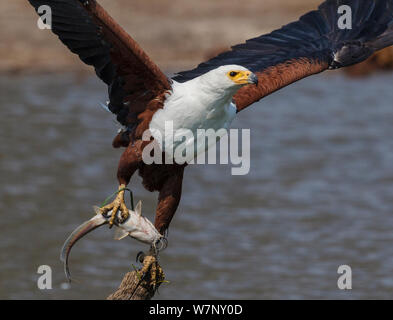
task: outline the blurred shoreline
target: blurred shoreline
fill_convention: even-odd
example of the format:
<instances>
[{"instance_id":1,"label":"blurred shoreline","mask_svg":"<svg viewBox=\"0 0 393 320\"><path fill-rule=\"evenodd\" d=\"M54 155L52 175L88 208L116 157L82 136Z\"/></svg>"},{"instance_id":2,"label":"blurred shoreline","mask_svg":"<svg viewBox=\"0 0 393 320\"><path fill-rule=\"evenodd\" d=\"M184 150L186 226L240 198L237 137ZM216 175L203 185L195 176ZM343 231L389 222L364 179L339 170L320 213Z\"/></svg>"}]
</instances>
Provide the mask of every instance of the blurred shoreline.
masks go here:
<instances>
[{"instance_id":1,"label":"blurred shoreline","mask_svg":"<svg viewBox=\"0 0 393 320\"><path fill-rule=\"evenodd\" d=\"M177 71L192 67L213 55L247 39L266 33L296 19L302 14L317 7L322 0L250 0L246 1L230 0L202 0L195 2L180 0L100 0L98 1L114 18L142 47L164 71ZM73 54L48 30L39 30L36 24L38 17L27 0L14 0L0 2L0 73L12 74L64 72L68 71L80 73L92 72L91 68L86 66Z\"/></svg>"},{"instance_id":2,"label":"blurred shoreline","mask_svg":"<svg viewBox=\"0 0 393 320\"><path fill-rule=\"evenodd\" d=\"M191 68L229 48L248 39L270 32L286 24L296 20L303 14L318 7L322 0L252 0L245 1L231 0L201 0L197 3L185 0L99 0L99 2L109 13L142 47L163 71L171 73ZM13 75L59 73L70 72L82 77L95 73L93 69L80 61L78 57L69 51L50 30L40 30L37 26L38 16L27 0L15 0L0 2L0 74ZM350 76L356 77L369 75L377 70L393 70L393 48L386 48L365 62L343 70Z\"/></svg>"}]
</instances>

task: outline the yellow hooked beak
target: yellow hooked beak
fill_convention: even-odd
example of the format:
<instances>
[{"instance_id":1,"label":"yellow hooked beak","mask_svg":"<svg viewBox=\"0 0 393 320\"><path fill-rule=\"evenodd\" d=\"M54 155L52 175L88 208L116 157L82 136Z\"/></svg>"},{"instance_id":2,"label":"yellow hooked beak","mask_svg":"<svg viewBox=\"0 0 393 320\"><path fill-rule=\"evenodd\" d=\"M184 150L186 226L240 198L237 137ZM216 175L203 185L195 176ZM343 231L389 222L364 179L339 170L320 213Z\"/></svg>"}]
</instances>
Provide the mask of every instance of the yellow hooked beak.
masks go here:
<instances>
[{"instance_id":1,"label":"yellow hooked beak","mask_svg":"<svg viewBox=\"0 0 393 320\"><path fill-rule=\"evenodd\" d=\"M237 84L242 85L253 84L258 85L258 77L253 73L249 71L230 71L228 74L228 76L231 80Z\"/></svg>"}]
</instances>

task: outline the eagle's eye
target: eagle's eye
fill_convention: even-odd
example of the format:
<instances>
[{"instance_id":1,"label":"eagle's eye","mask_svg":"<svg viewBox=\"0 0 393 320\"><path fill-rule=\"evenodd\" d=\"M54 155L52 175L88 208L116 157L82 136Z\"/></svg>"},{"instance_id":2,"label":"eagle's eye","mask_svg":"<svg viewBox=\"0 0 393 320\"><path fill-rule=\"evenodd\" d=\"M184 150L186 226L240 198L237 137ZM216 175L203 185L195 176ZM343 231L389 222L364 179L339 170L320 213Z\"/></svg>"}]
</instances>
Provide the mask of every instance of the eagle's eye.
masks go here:
<instances>
[{"instance_id":1,"label":"eagle's eye","mask_svg":"<svg viewBox=\"0 0 393 320\"><path fill-rule=\"evenodd\" d=\"M238 72L232 71L229 73L230 77L234 77L239 74L238 73Z\"/></svg>"}]
</instances>

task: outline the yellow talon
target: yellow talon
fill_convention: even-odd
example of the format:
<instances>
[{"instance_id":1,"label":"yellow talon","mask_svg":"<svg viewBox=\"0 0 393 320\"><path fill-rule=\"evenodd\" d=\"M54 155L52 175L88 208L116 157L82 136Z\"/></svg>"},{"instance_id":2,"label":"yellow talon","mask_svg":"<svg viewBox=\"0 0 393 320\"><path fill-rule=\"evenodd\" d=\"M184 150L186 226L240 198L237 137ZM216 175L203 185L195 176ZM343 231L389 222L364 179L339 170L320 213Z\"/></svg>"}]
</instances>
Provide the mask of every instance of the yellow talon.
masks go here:
<instances>
[{"instance_id":1,"label":"yellow talon","mask_svg":"<svg viewBox=\"0 0 393 320\"><path fill-rule=\"evenodd\" d=\"M150 253L150 254L144 257L143 261L143 265L142 269L137 272L140 279L142 279L146 277L151 285L152 285L154 289L158 288L160 284L164 282L165 278L165 274L164 274L163 270L159 264L156 256Z\"/></svg>"},{"instance_id":2,"label":"yellow talon","mask_svg":"<svg viewBox=\"0 0 393 320\"><path fill-rule=\"evenodd\" d=\"M147 273L152 265L157 262L157 260L155 256L149 255L150 256L146 256L143 262L143 266L141 270L140 271L141 274L143 274Z\"/></svg>"},{"instance_id":3,"label":"yellow talon","mask_svg":"<svg viewBox=\"0 0 393 320\"><path fill-rule=\"evenodd\" d=\"M125 190L124 190L126 186L124 184L119 186L119 190L117 195L113 202L101 208L101 214L105 215L110 211L112 211L111 216L109 221L109 225L110 229L113 225L118 211L120 208L121 216L121 217L123 221L127 219L129 215L128 209L127 208L125 204L124 197Z\"/></svg>"}]
</instances>

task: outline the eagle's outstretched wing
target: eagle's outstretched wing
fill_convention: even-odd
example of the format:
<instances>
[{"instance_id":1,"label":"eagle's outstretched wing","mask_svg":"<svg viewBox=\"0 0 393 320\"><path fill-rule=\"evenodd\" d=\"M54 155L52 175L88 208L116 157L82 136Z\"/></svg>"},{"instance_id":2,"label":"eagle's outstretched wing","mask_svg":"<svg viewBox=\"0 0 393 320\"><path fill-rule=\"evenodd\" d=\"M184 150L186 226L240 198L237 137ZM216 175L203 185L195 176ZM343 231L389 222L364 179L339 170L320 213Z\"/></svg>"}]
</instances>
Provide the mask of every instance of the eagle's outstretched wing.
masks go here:
<instances>
[{"instance_id":1,"label":"eagle's outstretched wing","mask_svg":"<svg viewBox=\"0 0 393 320\"><path fill-rule=\"evenodd\" d=\"M52 30L71 51L77 54L84 63L94 66L97 75L109 86L109 109L116 114L119 122L132 128L138 124L138 115L145 110L147 103L164 91L170 89L170 84L167 78L140 47L108 14L95 0L28 0L37 11L41 5L50 6L52 13Z\"/></svg>"},{"instance_id":2,"label":"eagle's outstretched wing","mask_svg":"<svg viewBox=\"0 0 393 320\"><path fill-rule=\"evenodd\" d=\"M303 16L299 20L269 34L249 40L245 43L233 47L231 51L223 53L192 70L179 73L173 80L181 82L187 81L222 65L235 64L243 66L256 73L259 79L259 86L248 86L240 89L234 97L235 102L239 111L275 91L303 78L323 71L327 69L334 69L354 64L362 61L369 57L373 52L393 44L393 0L328 0L319 6L318 10L312 11ZM350 14L351 20L341 21L343 13ZM352 29L343 29L343 25ZM343 11L339 10L340 6Z\"/></svg>"}]
</instances>

